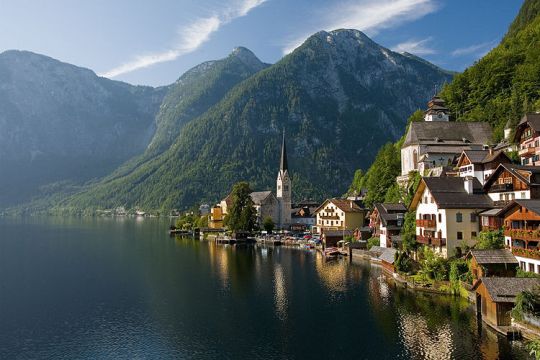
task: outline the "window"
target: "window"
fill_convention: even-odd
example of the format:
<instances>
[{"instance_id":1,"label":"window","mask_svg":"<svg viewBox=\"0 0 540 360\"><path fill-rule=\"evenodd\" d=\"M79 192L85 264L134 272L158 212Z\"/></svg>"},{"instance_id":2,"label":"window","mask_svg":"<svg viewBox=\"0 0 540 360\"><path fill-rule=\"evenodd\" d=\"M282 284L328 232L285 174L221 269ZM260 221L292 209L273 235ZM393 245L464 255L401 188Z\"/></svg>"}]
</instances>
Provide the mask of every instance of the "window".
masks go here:
<instances>
[{"instance_id":1,"label":"window","mask_svg":"<svg viewBox=\"0 0 540 360\"><path fill-rule=\"evenodd\" d=\"M457 240L462 240L463 238L463 233L461 232L457 232Z\"/></svg>"},{"instance_id":2,"label":"window","mask_svg":"<svg viewBox=\"0 0 540 360\"><path fill-rule=\"evenodd\" d=\"M284 185L284 191L288 191L288 185Z\"/></svg>"},{"instance_id":3,"label":"window","mask_svg":"<svg viewBox=\"0 0 540 360\"><path fill-rule=\"evenodd\" d=\"M433 202L434 204L434 198L432 197L430 199L432 204Z\"/></svg>"},{"instance_id":4,"label":"window","mask_svg":"<svg viewBox=\"0 0 540 360\"><path fill-rule=\"evenodd\" d=\"M521 192L521 199L525 199L526 197L526 193L525 192Z\"/></svg>"},{"instance_id":5,"label":"window","mask_svg":"<svg viewBox=\"0 0 540 360\"><path fill-rule=\"evenodd\" d=\"M428 198L426 195L424 198L424 203L428 204L426 203L428 203Z\"/></svg>"},{"instance_id":6,"label":"window","mask_svg":"<svg viewBox=\"0 0 540 360\"><path fill-rule=\"evenodd\" d=\"M531 272L534 272L534 264L532 263L527 264L529 265L529 270L527 271Z\"/></svg>"},{"instance_id":7,"label":"window","mask_svg":"<svg viewBox=\"0 0 540 360\"><path fill-rule=\"evenodd\" d=\"M471 213L470 216L470 222L477 222L477 214L473 213Z\"/></svg>"},{"instance_id":8,"label":"window","mask_svg":"<svg viewBox=\"0 0 540 360\"><path fill-rule=\"evenodd\" d=\"M503 194L499 194L499 200L502 201L503 199Z\"/></svg>"},{"instance_id":9,"label":"window","mask_svg":"<svg viewBox=\"0 0 540 360\"><path fill-rule=\"evenodd\" d=\"M438 217L438 222L441 223L442 221L442 216L439 212Z\"/></svg>"},{"instance_id":10,"label":"window","mask_svg":"<svg viewBox=\"0 0 540 360\"><path fill-rule=\"evenodd\" d=\"M461 223L462 221L462 213L458 212L457 214L456 212L456 222Z\"/></svg>"},{"instance_id":11,"label":"window","mask_svg":"<svg viewBox=\"0 0 540 360\"><path fill-rule=\"evenodd\" d=\"M473 231L472 233L471 231L471 238L473 238L473 239L477 237L477 232Z\"/></svg>"}]
</instances>

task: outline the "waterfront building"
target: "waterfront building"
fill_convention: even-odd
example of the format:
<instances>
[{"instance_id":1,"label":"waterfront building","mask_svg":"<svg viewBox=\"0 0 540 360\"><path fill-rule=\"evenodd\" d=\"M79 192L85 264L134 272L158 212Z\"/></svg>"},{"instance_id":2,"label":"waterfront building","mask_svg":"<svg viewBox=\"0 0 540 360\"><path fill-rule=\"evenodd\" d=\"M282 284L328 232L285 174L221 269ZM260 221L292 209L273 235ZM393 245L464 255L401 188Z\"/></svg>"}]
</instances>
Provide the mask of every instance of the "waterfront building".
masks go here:
<instances>
[{"instance_id":1,"label":"waterfront building","mask_svg":"<svg viewBox=\"0 0 540 360\"><path fill-rule=\"evenodd\" d=\"M540 198L540 166L527 166L507 164L500 164L485 182L484 189L493 201L495 207L503 207L515 199L529 199Z\"/></svg>"},{"instance_id":2,"label":"waterfront building","mask_svg":"<svg viewBox=\"0 0 540 360\"><path fill-rule=\"evenodd\" d=\"M395 268L394 264L397 251L396 249L392 248L384 248L381 255L379 255L378 259L380 260L383 270L391 274L395 273Z\"/></svg>"},{"instance_id":3,"label":"waterfront building","mask_svg":"<svg viewBox=\"0 0 540 360\"><path fill-rule=\"evenodd\" d=\"M261 227L263 222L266 217L271 217L275 224L278 218L278 207L279 205L278 200L274 194L270 191L263 191L259 192L252 192L250 195L257 213L257 222Z\"/></svg>"},{"instance_id":4,"label":"waterfront building","mask_svg":"<svg viewBox=\"0 0 540 360\"><path fill-rule=\"evenodd\" d=\"M518 261L514 255L507 249L494 249L486 250L472 249L468 255L471 259L471 270L473 279L473 283L483 277L515 277L517 271Z\"/></svg>"},{"instance_id":5,"label":"waterfront building","mask_svg":"<svg viewBox=\"0 0 540 360\"><path fill-rule=\"evenodd\" d=\"M300 230L301 229L306 230L310 229L315 225L316 221L315 211L318 206L311 206L308 204L296 204L294 208L291 211L292 215L291 216L291 222L292 220L291 228Z\"/></svg>"},{"instance_id":6,"label":"waterfront building","mask_svg":"<svg viewBox=\"0 0 540 360\"><path fill-rule=\"evenodd\" d=\"M459 157L457 161L457 167L459 170L459 176L463 177L470 176L476 177L480 182L483 185L488 177L494 172L500 163L509 164L512 162L502 150L494 151L491 147L486 150L464 150Z\"/></svg>"},{"instance_id":7,"label":"waterfront building","mask_svg":"<svg viewBox=\"0 0 540 360\"><path fill-rule=\"evenodd\" d=\"M540 200L532 199L517 199L512 202L502 210L501 215L504 219L504 229L505 243L506 247L510 248L512 253L519 262L520 268L525 271L534 272L540 275L540 252L539 248L540 240Z\"/></svg>"},{"instance_id":8,"label":"waterfront building","mask_svg":"<svg viewBox=\"0 0 540 360\"><path fill-rule=\"evenodd\" d=\"M483 211L492 207L492 201L484 192L478 179L471 177L422 177L409 208L416 212L416 239L418 243L431 247L435 252L446 258L460 253L466 246L471 247L476 243L476 238L480 229L478 214Z\"/></svg>"},{"instance_id":9,"label":"waterfront building","mask_svg":"<svg viewBox=\"0 0 540 360\"><path fill-rule=\"evenodd\" d=\"M315 211L316 217L316 224L313 228L313 233L323 233L330 230L335 230L339 231L348 230L354 231L363 227L367 211L364 207L363 202L358 200L346 199L327 199Z\"/></svg>"},{"instance_id":10,"label":"waterfront building","mask_svg":"<svg viewBox=\"0 0 540 360\"><path fill-rule=\"evenodd\" d=\"M393 244L393 240L398 239L399 238L399 234L403 225L404 215L406 213L407 209L403 203L375 203L373 211L369 214L369 227L373 229L372 233L374 237L379 237L380 241L380 246L385 248L396 247L397 244Z\"/></svg>"},{"instance_id":11,"label":"waterfront building","mask_svg":"<svg viewBox=\"0 0 540 360\"><path fill-rule=\"evenodd\" d=\"M222 229L224 226L224 215L225 215L220 205L217 205L213 207L212 208L209 216L208 227L212 229Z\"/></svg>"},{"instance_id":12,"label":"waterfront building","mask_svg":"<svg viewBox=\"0 0 540 360\"><path fill-rule=\"evenodd\" d=\"M540 279L534 278L498 277L483 277L474 285L472 290L476 292L476 304L477 314L481 316L483 321L489 325L497 328L501 326L511 326L511 317L510 312L515 304L516 297L519 293L540 285Z\"/></svg>"},{"instance_id":13,"label":"waterfront building","mask_svg":"<svg viewBox=\"0 0 540 360\"><path fill-rule=\"evenodd\" d=\"M540 113L534 113L532 114L527 114L522 118L515 131L514 141L519 144L518 151L522 165L539 166L540 164Z\"/></svg>"},{"instance_id":14,"label":"waterfront building","mask_svg":"<svg viewBox=\"0 0 540 360\"><path fill-rule=\"evenodd\" d=\"M490 125L485 122L458 122L450 121L449 112L442 99L435 97L428 103L428 108L425 113L424 121L412 122L408 128L401 150L401 175L396 180L401 184L406 184L408 180L408 174L412 171L418 171L422 176L431 169L451 165L455 158L465 150L483 150L485 145L489 143L492 133Z\"/></svg>"}]
</instances>

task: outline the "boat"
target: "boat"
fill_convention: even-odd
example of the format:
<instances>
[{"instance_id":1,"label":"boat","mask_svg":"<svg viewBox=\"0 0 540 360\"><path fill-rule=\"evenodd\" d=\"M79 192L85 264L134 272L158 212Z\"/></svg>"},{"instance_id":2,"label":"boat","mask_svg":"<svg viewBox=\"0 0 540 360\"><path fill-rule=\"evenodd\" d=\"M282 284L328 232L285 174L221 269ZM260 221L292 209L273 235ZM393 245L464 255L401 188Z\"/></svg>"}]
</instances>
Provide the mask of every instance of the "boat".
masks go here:
<instances>
[{"instance_id":1,"label":"boat","mask_svg":"<svg viewBox=\"0 0 540 360\"><path fill-rule=\"evenodd\" d=\"M324 255L327 256L336 256L340 254L340 252L338 248L336 247L329 247L324 250Z\"/></svg>"}]
</instances>

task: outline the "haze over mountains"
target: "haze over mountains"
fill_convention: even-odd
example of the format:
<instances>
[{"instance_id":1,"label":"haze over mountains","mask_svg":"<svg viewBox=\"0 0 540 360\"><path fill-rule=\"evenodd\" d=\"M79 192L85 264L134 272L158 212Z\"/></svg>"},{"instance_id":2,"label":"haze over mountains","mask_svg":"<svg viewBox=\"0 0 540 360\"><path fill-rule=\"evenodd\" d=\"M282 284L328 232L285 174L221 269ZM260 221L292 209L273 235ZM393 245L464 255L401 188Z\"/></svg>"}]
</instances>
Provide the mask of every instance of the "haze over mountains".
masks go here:
<instances>
[{"instance_id":1,"label":"haze over mountains","mask_svg":"<svg viewBox=\"0 0 540 360\"><path fill-rule=\"evenodd\" d=\"M408 116L415 110L423 107L436 90L452 79L452 74L410 54L398 54L380 46L357 30L338 30L330 32L320 32L308 38L303 45L274 65L264 64L246 48L237 48L225 59L203 63L187 72L174 84L163 88L138 87L98 77L90 71L27 52L7 52L0 55L0 157L2 169L21 167L24 171L0 171L0 208L28 200L40 186L59 181L81 182L111 174L84 187L81 193L68 197L56 197L54 205L58 208L73 210L106 208L121 206L155 209L186 208L200 201L214 201L226 194L234 182L247 179L258 190L273 188L279 156L281 132L286 130L295 198L333 196L345 192L355 169L369 166L380 146L401 136ZM12 196L15 189L24 189L19 196ZM42 189L40 196L48 195L49 188ZM123 161L128 161L115 171L111 171Z\"/></svg>"}]
</instances>

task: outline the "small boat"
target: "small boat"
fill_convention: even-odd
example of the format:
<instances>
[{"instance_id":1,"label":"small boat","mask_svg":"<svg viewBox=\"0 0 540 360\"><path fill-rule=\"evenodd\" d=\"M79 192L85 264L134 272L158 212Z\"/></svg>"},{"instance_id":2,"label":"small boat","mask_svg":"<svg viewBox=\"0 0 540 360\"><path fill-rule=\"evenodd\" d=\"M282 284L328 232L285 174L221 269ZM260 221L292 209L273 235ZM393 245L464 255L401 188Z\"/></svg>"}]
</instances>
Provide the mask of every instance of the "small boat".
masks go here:
<instances>
[{"instance_id":1,"label":"small boat","mask_svg":"<svg viewBox=\"0 0 540 360\"><path fill-rule=\"evenodd\" d=\"M335 256L340 254L340 252L338 248L336 247L329 247L324 250L324 255L327 256Z\"/></svg>"}]
</instances>

